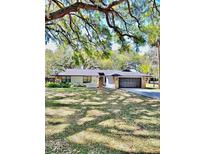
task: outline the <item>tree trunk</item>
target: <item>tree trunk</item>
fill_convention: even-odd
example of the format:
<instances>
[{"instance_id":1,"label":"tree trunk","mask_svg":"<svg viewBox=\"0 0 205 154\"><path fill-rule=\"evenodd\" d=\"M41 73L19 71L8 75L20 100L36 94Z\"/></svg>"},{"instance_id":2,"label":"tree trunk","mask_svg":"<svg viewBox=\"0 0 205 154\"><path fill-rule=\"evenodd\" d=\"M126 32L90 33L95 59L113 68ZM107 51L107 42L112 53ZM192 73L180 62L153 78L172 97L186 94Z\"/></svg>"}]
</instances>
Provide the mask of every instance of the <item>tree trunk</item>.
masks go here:
<instances>
[{"instance_id":1,"label":"tree trunk","mask_svg":"<svg viewBox=\"0 0 205 154\"><path fill-rule=\"evenodd\" d=\"M159 69L158 73L159 77L158 82L158 87L160 90L160 43L158 41L157 45L158 55L158 63Z\"/></svg>"}]
</instances>

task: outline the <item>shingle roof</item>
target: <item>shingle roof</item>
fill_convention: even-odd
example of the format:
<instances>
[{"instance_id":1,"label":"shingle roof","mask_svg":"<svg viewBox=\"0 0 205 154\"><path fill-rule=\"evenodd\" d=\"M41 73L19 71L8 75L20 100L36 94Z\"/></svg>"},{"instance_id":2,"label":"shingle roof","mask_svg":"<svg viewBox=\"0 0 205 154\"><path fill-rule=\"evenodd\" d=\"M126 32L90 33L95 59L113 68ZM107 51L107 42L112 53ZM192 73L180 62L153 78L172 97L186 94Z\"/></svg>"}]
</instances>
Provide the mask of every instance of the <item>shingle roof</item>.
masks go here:
<instances>
[{"instance_id":1,"label":"shingle roof","mask_svg":"<svg viewBox=\"0 0 205 154\"><path fill-rule=\"evenodd\" d=\"M59 76L68 75L72 75L93 76L98 76L100 72L101 73L104 73L106 77L107 76L125 76L134 77L138 76L136 77L146 76L150 76L150 75L139 73L141 72L130 72L118 70L108 70L92 69L66 69L66 70L57 74L52 74L55 75L61 75Z\"/></svg>"}]
</instances>

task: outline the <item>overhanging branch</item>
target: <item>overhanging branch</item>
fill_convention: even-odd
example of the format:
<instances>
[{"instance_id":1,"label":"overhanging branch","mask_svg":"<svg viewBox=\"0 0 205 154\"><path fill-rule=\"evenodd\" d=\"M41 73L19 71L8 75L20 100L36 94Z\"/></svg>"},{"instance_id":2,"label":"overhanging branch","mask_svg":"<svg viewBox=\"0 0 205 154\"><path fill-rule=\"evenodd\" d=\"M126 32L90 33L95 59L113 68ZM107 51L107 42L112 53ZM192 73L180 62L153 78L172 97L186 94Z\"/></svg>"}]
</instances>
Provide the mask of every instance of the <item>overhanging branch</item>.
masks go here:
<instances>
[{"instance_id":1,"label":"overhanging branch","mask_svg":"<svg viewBox=\"0 0 205 154\"><path fill-rule=\"evenodd\" d=\"M105 13L111 11L112 11L111 8L127 0L117 0L119 1L114 1L106 7L101 7L97 5L86 4L86 3L81 2L77 2L71 5L70 5L67 7L60 9L57 11L50 13L49 16L45 16L45 21L47 24L47 22L61 18L68 14L72 12L77 12L81 9L88 10L92 10L99 11Z\"/></svg>"}]
</instances>

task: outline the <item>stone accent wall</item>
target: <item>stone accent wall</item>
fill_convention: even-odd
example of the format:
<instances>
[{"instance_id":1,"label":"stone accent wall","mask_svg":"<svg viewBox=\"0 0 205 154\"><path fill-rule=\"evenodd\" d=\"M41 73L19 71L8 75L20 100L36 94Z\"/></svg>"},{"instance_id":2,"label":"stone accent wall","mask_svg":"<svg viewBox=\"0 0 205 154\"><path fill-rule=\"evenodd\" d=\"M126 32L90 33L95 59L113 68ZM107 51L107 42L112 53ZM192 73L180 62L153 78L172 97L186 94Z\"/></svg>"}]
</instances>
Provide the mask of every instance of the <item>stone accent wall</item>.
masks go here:
<instances>
[{"instance_id":1,"label":"stone accent wall","mask_svg":"<svg viewBox=\"0 0 205 154\"><path fill-rule=\"evenodd\" d=\"M114 79L115 89L117 89L119 88L119 77L112 77L114 78L113 81Z\"/></svg>"},{"instance_id":2,"label":"stone accent wall","mask_svg":"<svg viewBox=\"0 0 205 154\"><path fill-rule=\"evenodd\" d=\"M102 89L103 87L103 83L104 77L100 76L98 79L98 88Z\"/></svg>"},{"instance_id":3,"label":"stone accent wall","mask_svg":"<svg viewBox=\"0 0 205 154\"><path fill-rule=\"evenodd\" d=\"M141 77L141 88L145 88L146 86L146 77Z\"/></svg>"}]
</instances>

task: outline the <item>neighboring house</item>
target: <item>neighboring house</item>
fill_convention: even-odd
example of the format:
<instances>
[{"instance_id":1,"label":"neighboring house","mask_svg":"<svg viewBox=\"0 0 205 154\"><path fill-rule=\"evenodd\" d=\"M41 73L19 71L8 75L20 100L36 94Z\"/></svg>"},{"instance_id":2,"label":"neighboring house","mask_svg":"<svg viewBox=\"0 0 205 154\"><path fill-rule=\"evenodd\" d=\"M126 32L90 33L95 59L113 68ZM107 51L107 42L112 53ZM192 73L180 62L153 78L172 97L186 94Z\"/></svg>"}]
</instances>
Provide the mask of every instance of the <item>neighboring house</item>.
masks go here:
<instances>
[{"instance_id":1,"label":"neighboring house","mask_svg":"<svg viewBox=\"0 0 205 154\"><path fill-rule=\"evenodd\" d=\"M130 70L122 70L124 71L116 70L109 70L91 69L66 69L66 70L57 74L53 74L54 77L55 75L55 81L60 82L69 82L75 85L84 85L87 87L99 87L99 83L104 85L104 87L117 89L115 88L144 88L147 81L148 81L148 77L152 77L150 75L144 74L137 72L133 72Z\"/></svg>"}]
</instances>

